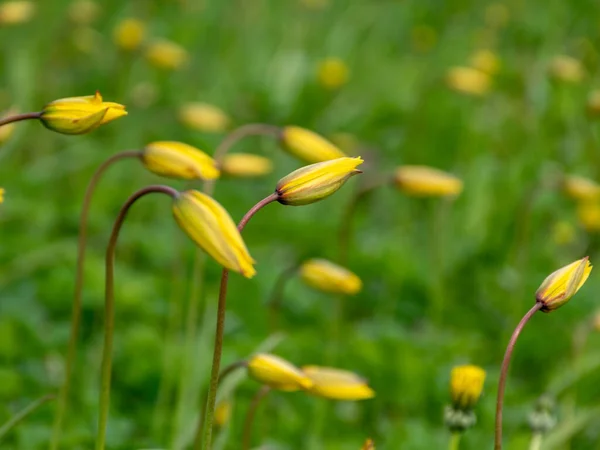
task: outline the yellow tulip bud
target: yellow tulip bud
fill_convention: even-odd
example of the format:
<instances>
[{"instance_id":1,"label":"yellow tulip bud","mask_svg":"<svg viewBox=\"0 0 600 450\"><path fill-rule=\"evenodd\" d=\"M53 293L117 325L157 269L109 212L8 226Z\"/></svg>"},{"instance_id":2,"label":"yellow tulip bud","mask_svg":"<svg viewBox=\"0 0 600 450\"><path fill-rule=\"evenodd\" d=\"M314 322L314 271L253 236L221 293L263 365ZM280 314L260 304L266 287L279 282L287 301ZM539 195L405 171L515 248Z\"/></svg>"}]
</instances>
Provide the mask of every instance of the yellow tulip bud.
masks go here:
<instances>
[{"instance_id":1,"label":"yellow tulip bud","mask_svg":"<svg viewBox=\"0 0 600 450\"><path fill-rule=\"evenodd\" d=\"M373 440L369 438L368 438L363 445L362 449L360 450L375 450L375 445Z\"/></svg>"},{"instance_id":2,"label":"yellow tulip bud","mask_svg":"<svg viewBox=\"0 0 600 450\"><path fill-rule=\"evenodd\" d=\"M15 1L7 1L0 4L0 25L15 25L25 23L31 20L35 12L35 4L31 1L22 1L19 0Z\"/></svg>"},{"instance_id":3,"label":"yellow tulip bud","mask_svg":"<svg viewBox=\"0 0 600 450\"><path fill-rule=\"evenodd\" d=\"M499 72L500 66L500 60L496 54L489 50L480 50L473 54L470 60L471 66L476 69L482 72L486 73L490 75L494 75Z\"/></svg>"},{"instance_id":4,"label":"yellow tulip bud","mask_svg":"<svg viewBox=\"0 0 600 450\"><path fill-rule=\"evenodd\" d=\"M558 55L553 58L550 64L549 70L552 77L559 81L570 83L577 83L581 82L585 75L583 67L580 61L572 57L564 55Z\"/></svg>"},{"instance_id":5,"label":"yellow tulip bud","mask_svg":"<svg viewBox=\"0 0 600 450\"><path fill-rule=\"evenodd\" d=\"M172 141L158 141L149 144L143 148L141 159L146 168L152 172L161 176L184 179L194 179L211 180L219 177L220 172L216 166L216 162L208 155L196 148L184 143Z\"/></svg>"},{"instance_id":6,"label":"yellow tulip bud","mask_svg":"<svg viewBox=\"0 0 600 450\"><path fill-rule=\"evenodd\" d=\"M577 216L580 223L587 232L594 233L600 231L600 205L595 201L583 201L578 205L577 210Z\"/></svg>"},{"instance_id":7,"label":"yellow tulip bud","mask_svg":"<svg viewBox=\"0 0 600 450\"><path fill-rule=\"evenodd\" d=\"M564 178L563 184L565 193L574 200L583 201L594 201L600 199L600 186L593 180L579 176L571 175Z\"/></svg>"},{"instance_id":8,"label":"yellow tulip bud","mask_svg":"<svg viewBox=\"0 0 600 450\"><path fill-rule=\"evenodd\" d=\"M279 203L287 205L297 206L309 204L320 200L334 193L352 176L361 173L356 167L364 161L359 157L352 158L348 157L344 157L336 159L306 166L295 171L280 180L277 184L276 191Z\"/></svg>"},{"instance_id":9,"label":"yellow tulip bud","mask_svg":"<svg viewBox=\"0 0 600 450\"><path fill-rule=\"evenodd\" d=\"M396 169L394 176L395 183L398 188L407 194L416 196L429 197L456 196L462 192L463 188L463 182L458 178L448 173L432 167L424 166L417 166L405 165Z\"/></svg>"},{"instance_id":10,"label":"yellow tulip bud","mask_svg":"<svg viewBox=\"0 0 600 450\"><path fill-rule=\"evenodd\" d=\"M548 276L543 282L536 292L536 301L544 304L540 311L550 312L558 308L567 303L586 281L592 269L592 266L587 256L583 258L557 270Z\"/></svg>"},{"instance_id":11,"label":"yellow tulip bud","mask_svg":"<svg viewBox=\"0 0 600 450\"><path fill-rule=\"evenodd\" d=\"M292 364L285 360L277 356L270 354L256 354L247 362L248 375L263 384L275 389L286 391L294 391L302 389L308 389L312 387L312 382L309 377Z\"/></svg>"},{"instance_id":12,"label":"yellow tulip bud","mask_svg":"<svg viewBox=\"0 0 600 450\"><path fill-rule=\"evenodd\" d=\"M216 405L214 415L214 425L219 428L224 427L229 421L231 417L232 407L231 402L227 400L222 400Z\"/></svg>"},{"instance_id":13,"label":"yellow tulip bud","mask_svg":"<svg viewBox=\"0 0 600 450\"><path fill-rule=\"evenodd\" d=\"M224 175L235 177L258 177L263 176L272 172L273 165L270 159L262 156L252 154L240 153L228 154L224 156L221 162L221 169Z\"/></svg>"},{"instance_id":14,"label":"yellow tulip bud","mask_svg":"<svg viewBox=\"0 0 600 450\"><path fill-rule=\"evenodd\" d=\"M141 20L133 18L128 18L117 24L113 31L113 40L118 47L125 51L133 51L139 48L143 41L146 33L146 29L145 25Z\"/></svg>"},{"instance_id":15,"label":"yellow tulip bud","mask_svg":"<svg viewBox=\"0 0 600 450\"><path fill-rule=\"evenodd\" d=\"M75 0L69 5L68 14L70 19L75 23L81 25L89 25L97 19L101 10L99 4L91 0Z\"/></svg>"},{"instance_id":16,"label":"yellow tulip bud","mask_svg":"<svg viewBox=\"0 0 600 450\"><path fill-rule=\"evenodd\" d=\"M315 133L306 129L294 126L285 126L281 133L281 142L284 149L294 156L309 163L315 163L339 158L347 156L343 152L326 139Z\"/></svg>"},{"instance_id":17,"label":"yellow tulip bud","mask_svg":"<svg viewBox=\"0 0 600 450\"><path fill-rule=\"evenodd\" d=\"M187 51L180 45L170 41L165 40L161 40L155 42L148 46L145 56L150 64L160 69L177 70L186 63L188 56Z\"/></svg>"},{"instance_id":18,"label":"yellow tulip bud","mask_svg":"<svg viewBox=\"0 0 600 450\"><path fill-rule=\"evenodd\" d=\"M5 143L12 135L15 129L15 123L10 123L0 127L0 145ZM15 109L11 109L2 114L2 119L18 114L18 111Z\"/></svg>"},{"instance_id":19,"label":"yellow tulip bud","mask_svg":"<svg viewBox=\"0 0 600 450\"><path fill-rule=\"evenodd\" d=\"M451 372L450 389L452 402L454 407L461 410L469 410L474 407L482 393L486 372L480 367L472 365L455 366Z\"/></svg>"},{"instance_id":20,"label":"yellow tulip bud","mask_svg":"<svg viewBox=\"0 0 600 450\"><path fill-rule=\"evenodd\" d=\"M5 189L1 188L0 189L0 204L4 202L4 199Z\"/></svg>"},{"instance_id":21,"label":"yellow tulip bud","mask_svg":"<svg viewBox=\"0 0 600 450\"><path fill-rule=\"evenodd\" d=\"M345 268L324 259L311 259L302 264L300 268L300 275L303 281L310 286L323 292L350 295L358 293L362 287L361 279L356 275Z\"/></svg>"},{"instance_id":22,"label":"yellow tulip bud","mask_svg":"<svg viewBox=\"0 0 600 450\"><path fill-rule=\"evenodd\" d=\"M256 272L253 266L255 262L250 255L235 224L225 209L217 202L205 194L193 190L189 190L179 194L173 201L173 213L176 220L179 225L195 243L205 251L220 264L229 269L239 273L248 278L254 276Z\"/></svg>"},{"instance_id":23,"label":"yellow tulip bud","mask_svg":"<svg viewBox=\"0 0 600 450\"><path fill-rule=\"evenodd\" d=\"M366 380L354 373L349 371L326 367L312 366L306 366L301 369L310 379L313 383L312 387L305 390L310 393L317 396L334 400L348 400L353 401L367 399L374 397L375 393L368 385Z\"/></svg>"},{"instance_id":24,"label":"yellow tulip bud","mask_svg":"<svg viewBox=\"0 0 600 450\"><path fill-rule=\"evenodd\" d=\"M76 97L60 99L47 104L43 109L41 113L40 119L45 126L54 131L65 134L83 134L91 131L99 126L112 121L127 114L123 105L111 102L104 102L99 92L92 96Z\"/></svg>"},{"instance_id":25,"label":"yellow tulip bud","mask_svg":"<svg viewBox=\"0 0 600 450\"><path fill-rule=\"evenodd\" d=\"M181 107L179 111L179 117L182 123L191 129L209 133L221 133L227 130L230 123L230 119L224 111L216 106L205 103L197 102L199 103L189 103Z\"/></svg>"},{"instance_id":26,"label":"yellow tulip bud","mask_svg":"<svg viewBox=\"0 0 600 450\"><path fill-rule=\"evenodd\" d=\"M349 68L341 58L328 58L318 63L317 74L317 78L320 85L327 89L334 90L340 88L348 82L349 76Z\"/></svg>"},{"instance_id":27,"label":"yellow tulip bud","mask_svg":"<svg viewBox=\"0 0 600 450\"><path fill-rule=\"evenodd\" d=\"M456 91L466 94L476 96L483 96L491 89L491 80L488 74L474 68L468 67L453 67L447 72L446 80L448 87Z\"/></svg>"}]
</instances>

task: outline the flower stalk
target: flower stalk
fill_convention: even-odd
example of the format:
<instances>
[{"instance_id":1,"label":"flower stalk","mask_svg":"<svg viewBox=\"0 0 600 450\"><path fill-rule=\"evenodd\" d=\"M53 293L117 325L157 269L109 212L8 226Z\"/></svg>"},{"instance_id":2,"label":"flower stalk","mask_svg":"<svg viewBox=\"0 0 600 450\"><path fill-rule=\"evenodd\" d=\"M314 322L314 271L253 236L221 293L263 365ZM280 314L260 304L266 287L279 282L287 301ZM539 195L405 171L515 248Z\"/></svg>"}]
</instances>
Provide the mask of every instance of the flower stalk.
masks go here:
<instances>
[{"instance_id":1,"label":"flower stalk","mask_svg":"<svg viewBox=\"0 0 600 450\"><path fill-rule=\"evenodd\" d=\"M27 113L24 113L10 116L0 119L0 126L6 125L12 123L27 120L40 119L42 112L31 112Z\"/></svg>"},{"instance_id":2,"label":"flower stalk","mask_svg":"<svg viewBox=\"0 0 600 450\"><path fill-rule=\"evenodd\" d=\"M19 423L45 403L49 402L55 398L55 394L47 394L35 400L20 411L12 417L5 423L0 427L0 441Z\"/></svg>"},{"instance_id":3,"label":"flower stalk","mask_svg":"<svg viewBox=\"0 0 600 450\"><path fill-rule=\"evenodd\" d=\"M253 398L250 405L244 422L243 437L243 442L242 449L246 450L250 449L251 438L252 434L252 428L258 407L262 401L268 394L271 390L271 386L263 385L258 391Z\"/></svg>"},{"instance_id":4,"label":"flower stalk","mask_svg":"<svg viewBox=\"0 0 600 450\"><path fill-rule=\"evenodd\" d=\"M451 436L448 449L451 450L459 450L461 437L462 437L462 432L461 432L456 431L451 433Z\"/></svg>"}]
</instances>

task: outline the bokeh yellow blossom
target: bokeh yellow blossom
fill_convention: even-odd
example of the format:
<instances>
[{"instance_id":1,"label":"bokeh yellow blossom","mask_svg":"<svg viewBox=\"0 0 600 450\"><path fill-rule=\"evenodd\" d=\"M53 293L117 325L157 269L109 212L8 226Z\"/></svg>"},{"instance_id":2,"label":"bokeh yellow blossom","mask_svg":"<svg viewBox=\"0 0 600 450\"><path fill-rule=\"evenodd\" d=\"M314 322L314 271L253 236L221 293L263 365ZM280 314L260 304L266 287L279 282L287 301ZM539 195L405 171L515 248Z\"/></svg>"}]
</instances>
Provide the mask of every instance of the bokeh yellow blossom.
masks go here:
<instances>
[{"instance_id":1,"label":"bokeh yellow blossom","mask_svg":"<svg viewBox=\"0 0 600 450\"><path fill-rule=\"evenodd\" d=\"M0 188L0 204L4 202L4 198L5 190L4 188Z\"/></svg>"},{"instance_id":2,"label":"bokeh yellow blossom","mask_svg":"<svg viewBox=\"0 0 600 450\"><path fill-rule=\"evenodd\" d=\"M454 407L461 410L469 410L474 407L482 393L486 372L480 367L473 365L454 366L451 371L450 386L451 399Z\"/></svg>"},{"instance_id":3,"label":"bokeh yellow blossom","mask_svg":"<svg viewBox=\"0 0 600 450\"><path fill-rule=\"evenodd\" d=\"M471 56L470 61L470 65L474 68L482 72L486 73L490 75L494 75L498 73L500 69L501 65L499 57L492 51L487 49L483 49L476 52Z\"/></svg>"},{"instance_id":4,"label":"bokeh yellow blossom","mask_svg":"<svg viewBox=\"0 0 600 450\"><path fill-rule=\"evenodd\" d=\"M179 194L173 201L173 214L178 224L198 246L205 251L221 265L233 271L240 273L247 278L253 277L256 272L253 266L255 262L250 255L235 224L226 210L217 202L206 194L193 190L189 190Z\"/></svg>"},{"instance_id":5,"label":"bokeh yellow blossom","mask_svg":"<svg viewBox=\"0 0 600 450\"><path fill-rule=\"evenodd\" d=\"M491 80L488 74L471 67L453 67L446 73L446 82L449 87L454 90L466 94L476 96L482 96L488 93L491 87Z\"/></svg>"},{"instance_id":6,"label":"bokeh yellow blossom","mask_svg":"<svg viewBox=\"0 0 600 450\"><path fill-rule=\"evenodd\" d=\"M75 23L79 25L91 25L99 16L101 11L101 7L96 1L90 0L73 0L69 6L68 13L69 18Z\"/></svg>"},{"instance_id":7,"label":"bokeh yellow blossom","mask_svg":"<svg viewBox=\"0 0 600 450\"><path fill-rule=\"evenodd\" d=\"M143 148L141 160L147 169L161 176L183 179L195 179L210 180L218 178L220 173L213 158L200 150L192 146L181 142L171 141L159 141L148 144Z\"/></svg>"},{"instance_id":8,"label":"bokeh yellow blossom","mask_svg":"<svg viewBox=\"0 0 600 450\"><path fill-rule=\"evenodd\" d=\"M284 149L294 156L308 163L315 163L340 158L346 156L342 151L330 142L321 136L309 130L295 126L285 126L281 133L281 142Z\"/></svg>"},{"instance_id":9,"label":"bokeh yellow blossom","mask_svg":"<svg viewBox=\"0 0 600 450\"><path fill-rule=\"evenodd\" d=\"M575 175L567 175L563 181L563 187L566 195L577 201L595 201L600 199L600 185L591 179Z\"/></svg>"},{"instance_id":10,"label":"bokeh yellow blossom","mask_svg":"<svg viewBox=\"0 0 600 450\"><path fill-rule=\"evenodd\" d=\"M375 445L373 440L369 438L368 438L363 445L361 449L362 450L375 450Z\"/></svg>"},{"instance_id":11,"label":"bokeh yellow blossom","mask_svg":"<svg viewBox=\"0 0 600 450\"><path fill-rule=\"evenodd\" d=\"M231 417L232 411L232 406L231 401L227 400L222 400L217 403L215 408L214 417L214 425L219 428L223 428L229 421Z\"/></svg>"},{"instance_id":12,"label":"bokeh yellow blossom","mask_svg":"<svg viewBox=\"0 0 600 450\"><path fill-rule=\"evenodd\" d=\"M14 1L6 1L0 4L0 25L15 25L29 22L35 14L36 7L33 1L16 0Z\"/></svg>"},{"instance_id":13,"label":"bokeh yellow blossom","mask_svg":"<svg viewBox=\"0 0 600 450\"><path fill-rule=\"evenodd\" d=\"M184 104L179 110L179 118L182 123L189 128L195 130L208 133L221 133L227 130L231 121L228 115L220 107L206 103L198 102Z\"/></svg>"},{"instance_id":14,"label":"bokeh yellow blossom","mask_svg":"<svg viewBox=\"0 0 600 450\"><path fill-rule=\"evenodd\" d=\"M308 388L307 392L320 397L335 400L347 400L351 401L369 399L375 396L375 392L368 385L367 381L353 372L329 367L311 366L305 366L301 369L310 379L313 383L312 387Z\"/></svg>"},{"instance_id":15,"label":"bokeh yellow blossom","mask_svg":"<svg viewBox=\"0 0 600 450\"><path fill-rule=\"evenodd\" d=\"M249 376L263 384L275 389L286 391L294 391L311 388L313 384L310 378L298 368L289 362L275 355L262 353L255 355L248 360L247 367Z\"/></svg>"},{"instance_id":16,"label":"bokeh yellow blossom","mask_svg":"<svg viewBox=\"0 0 600 450\"><path fill-rule=\"evenodd\" d=\"M0 145L1 145L8 141L12 135L15 129L15 123L10 123L0 127ZM3 119L17 114L19 112L14 108L12 108L0 115L0 117Z\"/></svg>"},{"instance_id":17,"label":"bokeh yellow blossom","mask_svg":"<svg viewBox=\"0 0 600 450\"><path fill-rule=\"evenodd\" d=\"M277 201L282 204L296 206L304 205L316 202L333 194L351 177L362 172L355 168L364 161L359 157L352 158L348 157L344 157L336 159L306 166L295 171L283 178L277 183L276 192L278 196Z\"/></svg>"},{"instance_id":18,"label":"bokeh yellow blossom","mask_svg":"<svg viewBox=\"0 0 600 450\"><path fill-rule=\"evenodd\" d=\"M584 69L580 61L572 57L565 55L556 55L551 61L549 67L550 75L557 80L569 83L578 83L582 81L585 75Z\"/></svg>"},{"instance_id":19,"label":"bokeh yellow blossom","mask_svg":"<svg viewBox=\"0 0 600 450\"><path fill-rule=\"evenodd\" d=\"M147 47L145 55L150 64L160 69L172 70L176 70L182 67L188 60L188 53L186 49L174 42L166 40L159 40L152 43Z\"/></svg>"},{"instance_id":20,"label":"bokeh yellow blossom","mask_svg":"<svg viewBox=\"0 0 600 450\"><path fill-rule=\"evenodd\" d=\"M589 94L587 100L587 111L589 115L594 116L600 116L600 89L593 89Z\"/></svg>"},{"instance_id":21,"label":"bokeh yellow blossom","mask_svg":"<svg viewBox=\"0 0 600 450\"><path fill-rule=\"evenodd\" d=\"M357 275L345 268L325 259L319 259L315 258L307 261L301 265L299 270L301 279L308 285L318 290L328 293L351 295L358 293L362 287L362 281Z\"/></svg>"},{"instance_id":22,"label":"bokeh yellow blossom","mask_svg":"<svg viewBox=\"0 0 600 450\"><path fill-rule=\"evenodd\" d=\"M323 88L333 90L338 89L348 82L350 74L350 70L344 61L340 58L330 57L319 62L317 68L317 78L318 82Z\"/></svg>"},{"instance_id":23,"label":"bokeh yellow blossom","mask_svg":"<svg viewBox=\"0 0 600 450\"><path fill-rule=\"evenodd\" d=\"M141 20L134 18L127 18L118 23L113 30L113 39L116 45L123 50L128 51L134 51L140 47L144 40L146 32L146 26Z\"/></svg>"},{"instance_id":24,"label":"bokeh yellow blossom","mask_svg":"<svg viewBox=\"0 0 600 450\"><path fill-rule=\"evenodd\" d=\"M587 256L583 258L559 269L548 276L542 283L536 292L536 301L543 304L542 311L549 312L559 308L570 300L586 281L592 269L592 266Z\"/></svg>"},{"instance_id":25,"label":"bokeh yellow blossom","mask_svg":"<svg viewBox=\"0 0 600 450\"><path fill-rule=\"evenodd\" d=\"M455 196L459 195L463 189L463 182L457 177L451 174L429 166L407 165L403 165L396 169L394 175L394 182L398 189L409 195L424 197L432 197Z\"/></svg>"},{"instance_id":26,"label":"bokeh yellow blossom","mask_svg":"<svg viewBox=\"0 0 600 450\"><path fill-rule=\"evenodd\" d=\"M555 223L552 228L552 240L555 244L560 246L567 245L571 243L575 240L576 234L574 226L570 222L562 220Z\"/></svg>"},{"instance_id":27,"label":"bokeh yellow blossom","mask_svg":"<svg viewBox=\"0 0 600 450\"><path fill-rule=\"evenodd\" d=\"M257 155L244 153L234 153L232 154L226 154L221 161L220 167L223 175L246 178L263 176L272 172L273 168L273 164L269 158Z\"/></svg>"},{"instance_id":28,"label":"bokeh yellow blossom","mask_svg":"<svg viewBox=\"0 0 600 450\"><path fill-rule=\"evenodd\" d=\"M596 233L600 231L600 204L596 201L583 201L578 204L577 209L577 217L579 222L586 231L590 233Z\"/></svg>"}]
</instances>

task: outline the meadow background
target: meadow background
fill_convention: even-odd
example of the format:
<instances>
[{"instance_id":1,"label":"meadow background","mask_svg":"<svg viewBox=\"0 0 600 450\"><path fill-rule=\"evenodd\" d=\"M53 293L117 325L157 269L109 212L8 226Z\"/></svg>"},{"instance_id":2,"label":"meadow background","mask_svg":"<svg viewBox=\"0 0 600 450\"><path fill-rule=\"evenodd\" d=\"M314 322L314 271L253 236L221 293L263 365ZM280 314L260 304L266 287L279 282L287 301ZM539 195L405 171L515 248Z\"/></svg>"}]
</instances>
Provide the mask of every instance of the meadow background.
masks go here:
<instances>
[{"instance_id":1,"label":"meadow background","mask_svg":"<svg viewBox=\"0 0 600 450\"><path fill-rule=\"evenodd\" d=\"M357 449L371 436L379 449L444 449L449 438L442 419L451 367L465 362L483 366L488 372L476 426L464 436L461 449L491 448L497 377L506 342L518 320L534 304L534 292L548 273L588 254L593 264L598 259L600 218L581 220L581 206L564 194L561 180L565 174L600 177L600 128L587 99L599 84L600 17L596 2L427 0L311 0L99 1L84 15L81 2L47 0L35 2L35 15L23 24L0 26L0 107L34 112L53 99L101 92L106 100L126 104L129 115L88 135L71 137L51 133L37 123L21 123L0 149L0 186L7 190L0 212L0 424L36 397L59 390L68 338L78 219L85 187L95 168L111 154L158 140L181 140L211 153L226 133L190 129L180 120L179 109L188 102L205 102L221 108L230 119L228 130L247 123L303 126L337 141L346 152L364 157L363 173L326 201L300 208L269 205L244 230L244 238L258 265L255 279L231 278L223 363L244 358L263 345L296 364L336 365L365 375L378 395L360 403L335 403L297 393L274 393L260 409L253 442L272 449ZM119 242L116 261L117 326L109 443L111 449L188 449L200 402L200 389L207 382L220 266L208 260L197 334L190 352L185 345L193 245L175 225L166 198L144 198L130 213ZM506 449L527 449L530 434L526 419L537 397L546 391L556 395L558 426L545 442L548 449L600 449L600 337L592 327L582 351L574 351L574 336L595 318L600 277L596 271L569 305L551 314L536 314L518 342L508 384L505 414ZM64 449L91 449L95 433L103 308L104 248L118 208L135 189L165 180L150 175L133 160L114 166L102 181L92 204L82 337ZM389 185L373 191L358 208L347 266L364 280L362 293L344 300L344 320L339 331L332 328L336 300L292 279L285 290L281 332L272 334L264 305L280 272L289 266L310 257L338 258L337 235L343 211L357 187L386 177L402 164L427 164L453 173L464 181L464 192L455 200L411 198ZM278 179L302 165L269 138L247 138L233 150L266 155L274 161L274 173L261 179L219 181L215 196L237 221L252 204L272 192ZM448 87L445 76L452 66L469 66L474 52L490 49L501 62L489 90L481 95L469 95ZM0 446L7 450L47 449L54 407L50 402L17 427ZM218 446L239 449L243 417L259 384L238 375L231 417ZM157 67L144 54L155 39L175 41L187 51L187 62L174 70ZM147 28L142 46L130 53L118 48L112 30L126 18L140 19ZM347 82L333 90L318 78L319 64L331 57L340 58L349 70ZM557 55L569 55L581 62L582 77L570 81L552 70ZM176 388L183 377L188 385L183 393ZM185 183L165 182L181 189Z\"/></svg>"}]
</instances>

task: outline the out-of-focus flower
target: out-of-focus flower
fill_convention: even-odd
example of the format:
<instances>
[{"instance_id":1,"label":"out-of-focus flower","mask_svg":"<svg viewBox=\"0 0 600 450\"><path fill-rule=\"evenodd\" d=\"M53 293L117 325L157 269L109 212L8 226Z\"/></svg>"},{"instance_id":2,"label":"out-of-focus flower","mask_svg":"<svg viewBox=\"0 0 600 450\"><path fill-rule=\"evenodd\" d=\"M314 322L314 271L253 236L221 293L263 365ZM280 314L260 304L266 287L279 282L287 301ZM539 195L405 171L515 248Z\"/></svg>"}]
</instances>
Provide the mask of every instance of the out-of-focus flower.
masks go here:
<instances>
[{"instance_id":1,"label":"out-of-focus flower","mask_svg":"<svg viewBox=\"0 0 600 450\"><path fill-rule=\"evenodd\" d=\"M469 410L474 407L482 393L486 372L480 367L473 365L464 365L454 367L451 372L450 387L451 398L454 408L462 410Z\"/></svg>"},{"instance_id":2,"label":"out-of-focus flower","mask_svg":"<svg viewBox=\"0 0 600 450\"><path fill-rule=\"evenodd\" d=\"M218 402L215 408L214 417L214 425L219 428L223 428L229 421L231 417L232 407L230 400L223 400Z\"/></svg>"},{"instance_id":3,"label":"out-of-focus flower","mask_svg":"<svg viewBox=\"0 0 600 450\"><path fill-rule=\"evenodd\" d=\"M471 67L453 67L447 72L446 79L447 85L454 90L466 94L477 96L482 96L488 93L491 87L491 80L488 74Z\"/></svg>"},{"instance_id":4,"label":"out-of-focus flower","mask_svg":"<svg viewBox=\"0 0 600 450\"><path fill-rule=\"evenodd\" d=\"M574 227L571 223L567 221L562 220L555 223L552 229L552 240L555 244L560 246L569 244L573 242L575 238L575 231Z\"/></svg>"},{"instance_id":5,"label":"out-of-focus flower","mask_svg":"<svg viewBox=\"0 0 600 450\"><path fill-rule=\"evenodd\" d=\"M508 8L505 4L501 3L493 3L488 5L485 11L485 22L491 27L496 28L500 28L505 26L508 22L510 18L510 13Z\"/></svg>"},{"instance_id":6,"label":"out-of-focus flower","mask_svg":"<svg viewBox=\"0 0 600 450\"><path fill-rule=\"evenodd\" d=\"M94 1L90 0L76 0L71 2L68 9L68 16L73 22L79 25L89 25L95 21L99 17L101 10L100 5Z\"/></svg>"},{"instance_id":7,"label":"out-of-focus flower","mask_svg":"<svg viewBox=\"0 0 600 450\"><path fill-rule=\"evenodd\" d=\"M300 274L301 278L305 283L314 288L324 292L351 295L358 293L362 287L362 281L357 275L345 268L324 259L311 259L300 265Z\"/></svg>"},{"instance_id":8,"label":"out-of-focus flower","mask_svg":"<svg viewBox=\"0 0 600 450\"><path fill-rule=\"evenodd\" d=\"M573 199L579 201L594 201L600 199L600 186L593 180L583 177L575 175L569 175L564 177L563 184L564 190L567 195Z\"/></svg>"},{"instance_id":9,"label":"out-of-focus flower","mask_svg":"<svg viewBox=\"0 0 600 450\"><path fill-rule=\"evenodd\" d=\"M247 367L249 376L260 382L272 388L284 391L294 391L311 388L313 384L310 378L295 366L282 358L271 354L255 354L247 363Z\"/></svg>"},{"instance_id":10,"label":"out-of-focus flower","mask_svg":"<svg viewBox=\"0 0 600 450\"><path fill-rule=\"evenodd\" d=\"M295 126L286 126L281 133L281 142L284 149L294 156L309 163L321 162L346 156L343 152L331 143L319 135L309 130Z\"/></svg>"},{"instance_id":11,"label":"out-of-focus flower","mask_svg":"<svg viewBox=\"0 0 600 450\"><path fill-rule=\"evenodd\" d=\"M223 158L220 165L222 173L225 175L233 177L258 177L263 176L272 172L273 166L271 160L265 157L257 155L244 153L235 153L233 154L226 154Z\"/></svg>"},{"instance_id":12,"label":"out-of-focus flower","mask_svg":"<svg viewBox=\"0 0 600 450\"><path fill-rule=\"evenodd\" d=\"M15 127L15 123L10 123L0 127L0 145L4 144L12 135L14 131ZM0 115L1 119L15 115L19 112L14 108L12 108Z\"/></svg>"},{"instance_id":13,"label":"out-of-focus flower","mask_svg":"<svg viewBox=\"0 0 600 450\"><path fill-rule=\"evenodd\" d=\"M584 201L580 202L577 208L577 216L580 223L586 231L592 233L596 233L600 231L600 204L596 201Z\"/></svg>"},{"instance_id":14,"label":"out-of-focus flower","mask_svg":"<svg viewBox=\"0 0 600 450\"><path fill-rule=\"evenodd\" d=\"M368 438L363 445L361 450L375 450L375 445L373 440L369 438Z\"/></svg>"},{"instance_id":15,"label":"out-of-focus flower","mask_svg":"<svg viewBox=\"0 0 600 450\"><path fill-rule=\"evenodd\" d=\"M126 115L125 106L117 103L109 102L104 102L99 92L92 96L74 97L56 100L46 105L43 109L41 113L40 119L46 127L54 131L65 134L83 134L89 132L102 125L117 119Z\"/></svg>"},{"instance_id":16,"label":"out-of-focus flower","mask_svg":"<svg viewBox=\"0 0 600 450\"><path fill-rule=\"evenodd\" d=\"M216 106L210 104L199 102L184 104L179 110L179 117L182 123L191 129L209 133L221 133L227 130L230 124L230 118L224 111Z\"/></svg>"},{"instance_id":17,"label":"out-of-focus flower","mask_svg":"<svg viewBox=\"0 0 600 450\"><path fill-rule=\"evenodd\" d=\"M589 93L587 101L587 110L590 115L596 116L600 115L600 89L595 89Z\"/></svg>"},{"instance_id":18,"label":"out-of-focus flower","mask_svg":"<svg viewBox=\"0 0 600 450\"><path fill-rule=\"evenodd\" d=\"M536 301L543 304L541 311L548 312L552 311L567 303L586 281L592 269L592 266L589 261L589 256L583 258L559 269L548 276L543 282L536 292Z\"/></svg>"},{"instance_id":19,"label":"out-of-focus flower","mask_svg":"<svg viewBox=\"0 0 600 450\"><path fill-rule=\"evenodd\" d=\"M4 198L5 190L4 188L0 188L0 204L4 202Z\"/></svg>"},{"instance_id":20,"label":"out-of-focus flower","mask_svg":"<svg viewBox=\"0 0 600 450\"><path fill-rule=\"evenodd\" d=\"M369 399L375 396L375 392L369 387L367 381L353 372L329 367L310 366L306 366L301 369L310 379L313 383L312 387L305 389L311 394L322 397L335 400L348 400L353 401L358 400Z\"/></svg>"},{"instance_id":21,"label":"out-of-focus flower","mask_svg":"<svg viewBox=\"0 0 600 450\"><path fill-rule=\"evenodd\" d=\"M428 52L433 49L437 42L437 34L436 30L432 27L428 25L418 25L413 28L411 34L412 42L412 46L415 51L422 53Z\"/></svg>"},{"instance_id":22,"label":"out-of-focus flower","mask_svg":"<svg viewBox=\"0 0 600 450\"><path fill-rule=\"evenodd\" d=\"M184 179L197 179L210 180L218 178L220 174L215 161L208 155L196 148L184 143L173 141L159 141L148 144L144 147L141 158L143 163L147 169L161 176Z\"/></svg>"},{"instance_id":23,"label":"out-of-focus flower","mask_svg":"<svg viewBox=\"0 0 600 450\"><path fill-rule=\"evenodd\" d=\"M217 202L209 196L194 190L189 190L179 194L173 201L173 214L178 224L195 243L205 251L221 265L233 271L240 273L247 278L254 276L256 272L253 266L255 262L250 255L242 238L236 226L226 210Z\"/></svg>"},{"instance_id":24,"label":"out-of-focus flower","mask_svg":"<svg viewBox=\"0 0 600 450\"><path fill-rule=\"evenodd\" d=\"M331 57L323 60L318 63L317 72L317 78L320 85L324 88L334 90L340 88L348 82L350 72L348 67L344 61L339 58Z\"/></svg>"},{"instance_id":25,"label":"out-of-focus flower","mask_svg":"<svg viewBox=\"0 0 600 450\"><path fill-rule=\"evenodd\" d=\"M174 70L181 68L188 59L188 53L185 48L171 41L165 40L160 40L148 45L145 56L149 63L154 66L161 69Z\"/></svg>"},{"instance_id":26,"label":"out-of-focus flower","mask_svg":"<svg viewBox=\"0 0 600 450\"><path fill-rule=\"evenodd\" d=\"M17 0L15 1L7 1L0 4L0 25L15 25L25 23L31 20L35 12L35 4L31 1L23 1Z\"/></svg>"},{"instance_id":27,"label":"out-of-focus flower","mask_svg":"<svg viewBox=\"0 0 600 450\"><path fill-rule=\"evenodd\" d=\"M490 50L484 49L476 52L471 56L470 63L472 67L480 71L488 74L493 75L497 74L499 70L501 65L499 57L495 53Z\"/></svg>"},{"instance_id":28,"label":"out-of-focus flower","mask_svg":"<svg viewBox=\"0 0 600 450\"><path fill-rule=\"evenodd\" d=\"M559 55L554 57L550 63L549 70L551 76L560 81L571 83L577 83L581 82L585 75L584 69L580 61L572 57L565 55Z\"/></svg>"},{"instance_id":29,"label":"out-of-focus flower","mask_svg":"<svg viewBox=\"0 0 600 450\"><path fill-rule=\"evenodd\" d=\"M453 175L435 168L426 166L410 165L405 165L397 168L394 174L394 180L395 184L401 191L414 196L430 197L457 196L463 191L463 181Z\"/></svg>"},{"instance_id":30,"label":"out-of-focus flower","mask_svg":"<svg viewBox=\"0 0 600 450\"><path fill-rule=\"evenodd\" d=\"M113 30L113 39L116 45L123 50L128 51L133 51L139 48L144 40L146 32L146 26L141 20L134 18L127 18L118 23Z\"/></svg>"},{"instance_id":31,"label":"out-of-focus flower","mask_svg":"<svg viewBox=\"0 0 600 450\"><path fill-rule=\"evenodd\" d=\"M352 158L348 157L344 157L336 159L306 166L295 171L283 178L277 183L276 192L278 196L277 201L282 204L296 206L304 205L316 202L334 193L351 177L362 172L355 168L364 161L359 157Z\"/></svg>"}]
</instances>

